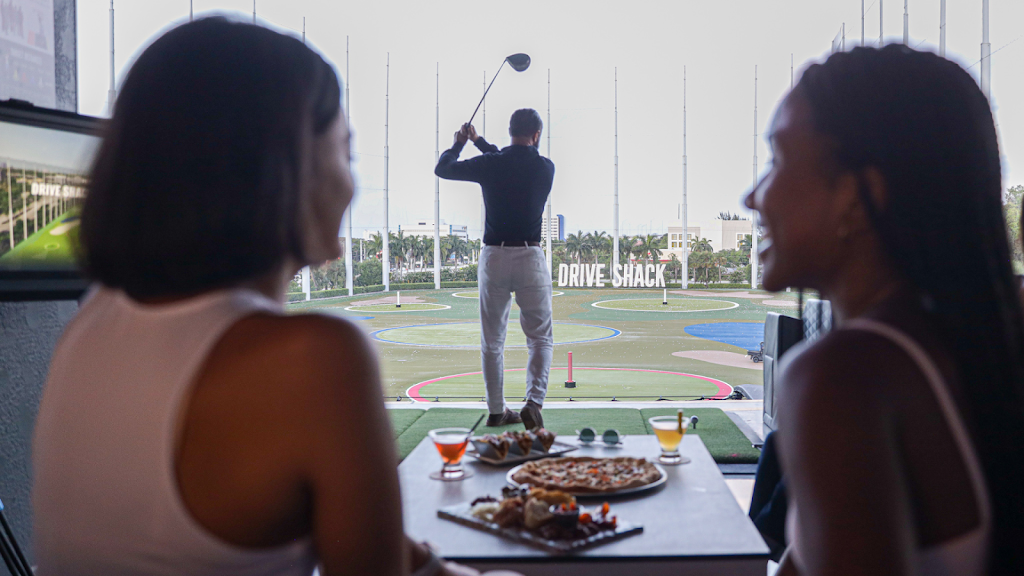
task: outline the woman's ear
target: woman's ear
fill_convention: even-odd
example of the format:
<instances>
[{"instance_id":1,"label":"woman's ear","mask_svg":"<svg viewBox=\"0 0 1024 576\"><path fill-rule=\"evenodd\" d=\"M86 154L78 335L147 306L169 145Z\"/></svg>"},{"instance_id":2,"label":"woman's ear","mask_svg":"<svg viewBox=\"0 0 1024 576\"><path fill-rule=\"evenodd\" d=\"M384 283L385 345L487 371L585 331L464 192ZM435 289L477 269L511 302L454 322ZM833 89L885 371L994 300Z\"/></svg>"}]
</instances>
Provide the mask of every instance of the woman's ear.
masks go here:
<instances>
[{"instance_id":1,"label":"woman's ear","mask_svg":"<svg viewBox=\"0 0 1024 576\"><path fill-rule=\"evenodd\" d=\"M884 176L875 167L869 167L858 173L847 173L839 177L834 193L836 198L837 215L836 230L841 239L856 233L860 233L872 230L871 213L883 210L887 200L887 186Z\"/></svg>"},{"instance_id":2,"label":"woman's ear","mask_svg":"<svg viewBox=\"0 0 1024 576\"><path fill-rule=\"evenodd\" d=\"M887 204L888 198L888 190L887 183L884 176L877 168L872 166L863 170L861 174L862 185L865 189L875 211L883 211Z\"/></svg>"}]
</instances>

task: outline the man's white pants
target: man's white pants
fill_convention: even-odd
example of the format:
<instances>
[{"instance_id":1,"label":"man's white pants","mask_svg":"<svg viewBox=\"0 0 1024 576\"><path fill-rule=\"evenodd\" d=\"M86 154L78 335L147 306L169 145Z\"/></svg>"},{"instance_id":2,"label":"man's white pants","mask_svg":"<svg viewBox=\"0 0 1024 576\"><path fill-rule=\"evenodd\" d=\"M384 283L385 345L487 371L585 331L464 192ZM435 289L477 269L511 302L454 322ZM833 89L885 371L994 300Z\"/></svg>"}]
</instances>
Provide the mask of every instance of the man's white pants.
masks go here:
<instances>
[{"instance_id":1,"label":"man's white pants","mask_svg":"<svg viewBox=\"0 0 1024 576\"><path fill-rule=\"evenodd\" d=\"M504 365L503 356L512 292L520 309L520 324L527 339L528 357L526 376L526 398L542 405L546 395L553 348L552 315L551 309L552 283L544 252L540 247L514 246L483 246L478 267L478 276L481 325L481 357L488 409L491 414L501 414L505 409L503 389Z\"/></svg>"}]
</instances>

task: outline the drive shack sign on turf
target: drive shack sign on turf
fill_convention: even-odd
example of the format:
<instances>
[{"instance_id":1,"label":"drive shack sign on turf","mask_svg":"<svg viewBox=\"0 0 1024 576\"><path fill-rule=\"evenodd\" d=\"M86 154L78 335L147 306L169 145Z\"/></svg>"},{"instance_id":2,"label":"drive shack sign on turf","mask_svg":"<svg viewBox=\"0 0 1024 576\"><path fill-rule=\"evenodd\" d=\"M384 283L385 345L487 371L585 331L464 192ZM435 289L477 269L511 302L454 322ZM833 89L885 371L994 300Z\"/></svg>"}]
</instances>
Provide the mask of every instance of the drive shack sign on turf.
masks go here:
<instances>
[{"instance_id":1,"label":"drive shack sign on turf","mask_svg":"<svg viewBox=\"0 0 1024 576\"><path fill-rule=\"evenodd\" d=\"M558 287L604 287L610 282L611 286L616 288L625 287L643 287L648 288L665 287L664 272L667 264L630 264L613 266L613 276L609 279L605 274L606 264L560 264L558 272Z\"/></svg>"}]
</instances>

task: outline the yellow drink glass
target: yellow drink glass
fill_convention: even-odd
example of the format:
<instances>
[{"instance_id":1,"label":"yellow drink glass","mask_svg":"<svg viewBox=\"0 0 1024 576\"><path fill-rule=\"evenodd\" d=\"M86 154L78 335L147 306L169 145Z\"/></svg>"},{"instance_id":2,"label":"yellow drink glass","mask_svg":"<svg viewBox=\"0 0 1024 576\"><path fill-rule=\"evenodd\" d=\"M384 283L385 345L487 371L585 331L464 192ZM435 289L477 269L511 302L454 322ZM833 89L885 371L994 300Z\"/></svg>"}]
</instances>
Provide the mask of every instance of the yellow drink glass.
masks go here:
<instances>
[{"instance_id":1,"label":"yellow drink glass","mask_svg":"<svg viewBox=\"0 0 1024 576\"><path fill-rule=\"evenodd\" d=\"M678 449L689 425L689 420L684 417L681 421L678 415L660 416L650 418L649 422L659 442L661 449L659 463L669 465L677 465L689 463L690 459L680 454Z\"/></svg>"}]
</instances>

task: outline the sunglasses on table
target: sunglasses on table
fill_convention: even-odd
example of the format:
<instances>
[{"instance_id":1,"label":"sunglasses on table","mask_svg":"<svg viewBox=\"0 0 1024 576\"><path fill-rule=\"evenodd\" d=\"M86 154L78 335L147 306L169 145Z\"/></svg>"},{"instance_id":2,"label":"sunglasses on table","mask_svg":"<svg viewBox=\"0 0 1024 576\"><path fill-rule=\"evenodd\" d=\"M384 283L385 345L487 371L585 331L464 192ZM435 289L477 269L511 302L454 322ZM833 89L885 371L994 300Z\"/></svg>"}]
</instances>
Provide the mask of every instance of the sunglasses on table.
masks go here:
<instances>
[{"instance_id":1,"label":"sunglasses on table","mask_svg":"<svg viewBox=\"0 0 1024 576\"><path fill-rule=\"evenodd\" d=\"M621 434L616 430L610 429L603 432L600 436L600 441L608 446L613 446L621 444ZM577 431L578 435L578 440L583 444L588 445L594 442L598 439L597 431L590 427L585 427Z\"/></svg>"}]
</instances>

